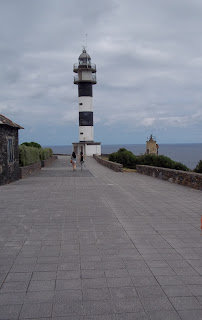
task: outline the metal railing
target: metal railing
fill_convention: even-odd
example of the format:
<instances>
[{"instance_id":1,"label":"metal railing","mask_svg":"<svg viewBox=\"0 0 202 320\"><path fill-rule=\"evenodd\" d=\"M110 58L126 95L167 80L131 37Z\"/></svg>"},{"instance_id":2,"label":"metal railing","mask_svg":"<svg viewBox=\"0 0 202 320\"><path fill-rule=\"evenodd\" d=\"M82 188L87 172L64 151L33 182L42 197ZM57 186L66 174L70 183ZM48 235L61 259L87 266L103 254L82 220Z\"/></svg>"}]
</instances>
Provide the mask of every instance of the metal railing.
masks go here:
<instances>
[{"instance_id":1,"label":"metal railing","mask_svg":"<svg viewBox=\"0 0 202 320\"><path fill-rule=\"evenodd\" d=\"M88 63L75 63L73 66L73 70L76 70L84 68L86 69L90 69L94 72L96 72L96 64L87 62Z\"/></svg>"}]
</instances>

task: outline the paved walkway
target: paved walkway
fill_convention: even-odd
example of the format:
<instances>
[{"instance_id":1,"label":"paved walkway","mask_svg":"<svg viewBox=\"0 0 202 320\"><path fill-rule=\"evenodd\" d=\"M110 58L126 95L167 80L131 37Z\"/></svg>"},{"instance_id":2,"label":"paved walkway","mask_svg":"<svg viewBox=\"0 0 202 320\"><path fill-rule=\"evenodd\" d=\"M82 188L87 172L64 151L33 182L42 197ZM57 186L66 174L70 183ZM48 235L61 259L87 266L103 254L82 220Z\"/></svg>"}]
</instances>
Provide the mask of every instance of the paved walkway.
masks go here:
<instances>
[{"instance_id":1,"label":"paved walkway","mask_svg":"<svg viewBox=\"0 0 202 320\"><path fill-rule=\"evenodd\" d=\"M0 319L31 319L84 320L90 319L99 320L156 320L160 319L167 320L202 320L202 232L200 228L200 216L202 212L202 192L135 173L116 173L96 163L95 159L87 158L85 171L72 172L68 157L60 157L53 165L28 178L0 187Z\"/></svg>"}]
</instances>

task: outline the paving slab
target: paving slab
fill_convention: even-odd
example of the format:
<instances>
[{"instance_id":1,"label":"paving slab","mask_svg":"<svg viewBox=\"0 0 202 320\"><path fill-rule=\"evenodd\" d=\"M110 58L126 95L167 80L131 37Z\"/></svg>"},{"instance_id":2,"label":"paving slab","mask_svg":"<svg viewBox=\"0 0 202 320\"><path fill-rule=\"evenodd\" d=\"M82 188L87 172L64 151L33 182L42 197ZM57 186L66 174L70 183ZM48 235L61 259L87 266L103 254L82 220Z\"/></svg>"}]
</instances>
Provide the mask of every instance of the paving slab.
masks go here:
<instances>
[{"instance_id":1,"label":"paving slab","mask_svg":"<svg viewBox=\"0 0 202 320\"><path fill-rule=\"evenodd\" d=\"M79 165L76 171L72 171L69 156L59 156L58 160L29 177L0 187L0 319L47 319L102 320L141 319L146 320L157 319L202 319L202 240L200 226L202 211L202 192L132 172L117 173L99 164L92 157L87 157L86 166L82 172Z\"/></svg>"}]
</instances>

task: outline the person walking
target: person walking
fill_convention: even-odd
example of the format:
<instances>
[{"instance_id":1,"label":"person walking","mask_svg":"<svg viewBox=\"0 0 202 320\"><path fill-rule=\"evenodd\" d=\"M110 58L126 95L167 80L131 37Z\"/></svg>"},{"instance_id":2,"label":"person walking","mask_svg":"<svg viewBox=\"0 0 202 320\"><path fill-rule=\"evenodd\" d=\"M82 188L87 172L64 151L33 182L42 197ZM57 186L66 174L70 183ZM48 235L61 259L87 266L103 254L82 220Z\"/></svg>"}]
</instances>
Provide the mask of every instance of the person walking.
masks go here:
<instances>
[{"instance_id":1,"label":"person walking","mask_svg":"<svg viewBox=\"0 0 202 320\"><path fill-rule=\"evenodd\" d=\"M83 152L80 152L80 159L81 169L82 172L84 164L84 159Z\"/></svg>"},{"instance_id":2,"label":"person walking","mask_svg":"<svg viewBox=\"0 0 202 320\"><path fill-rule=\"evenodd\" d=\"M77 170L76 169L76 155L74 151L72 153L71 160L73 171Z\"/></svg>"}]
</instances>

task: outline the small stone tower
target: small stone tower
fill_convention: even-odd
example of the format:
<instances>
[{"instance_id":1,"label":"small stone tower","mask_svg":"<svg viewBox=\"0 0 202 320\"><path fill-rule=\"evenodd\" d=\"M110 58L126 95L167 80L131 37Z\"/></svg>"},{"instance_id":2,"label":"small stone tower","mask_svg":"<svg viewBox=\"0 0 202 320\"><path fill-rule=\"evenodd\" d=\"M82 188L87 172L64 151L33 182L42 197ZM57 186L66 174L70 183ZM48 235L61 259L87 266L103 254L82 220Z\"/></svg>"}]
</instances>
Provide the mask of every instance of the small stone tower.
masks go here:
<instances>
[{"instance_id":1,"label":"small stone tower","mask_svg":"<svg viewBox=\"0 0 202 320\"><path fill-rule=\"evenodd\" d=\"M157 143L156 144L156 140L154 140L152 135L151 133L150 139L146 141L146 154L153 154L158 155L158 151L159 147Z\"/></svg>"},{"instance_id":2,"label":"small stone tower","mask_svg":"<svg viewBox=\"0 0 202 320\"><path fill-rule=\"evenodd\" d=\"M101 154L101 142L94 142L94 137L93 114L93 91L92 86L97 83L96 76L96 65L91 62L91 58L87 52L85 47L84 47L78 59L78 63L74 64L73 71L78 74L74 78L74 84L78 85L78 92L79 114L79 143L73 143L74 150L78 155L82 151L86 155Z\"/></svg>"}]
</instances>

